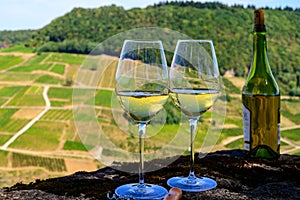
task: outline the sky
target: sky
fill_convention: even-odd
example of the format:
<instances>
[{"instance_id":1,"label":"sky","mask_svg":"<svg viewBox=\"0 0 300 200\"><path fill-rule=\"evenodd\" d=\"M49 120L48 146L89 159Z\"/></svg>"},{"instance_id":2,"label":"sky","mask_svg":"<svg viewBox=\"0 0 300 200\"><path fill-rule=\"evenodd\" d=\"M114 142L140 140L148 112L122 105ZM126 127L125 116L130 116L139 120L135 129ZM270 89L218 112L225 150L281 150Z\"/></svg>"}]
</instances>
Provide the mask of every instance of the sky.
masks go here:
<instances>
[{"instance_id":1,"label":"sky","mask_svg":"<svg viewBox=\"0 0 300 200\"><path fill-rule=\"evenodd\" d=\"M165 0L0 0L0 30L14 30L35 29L39 29L50 23L54 19L63 15L71 11L74 7L93 8L97 8L103 6L115 4L118 6L122 6L126 9L130 9L134 7L138 7L143 8ZM300 0L198 0L199 2L213 1L217 1L229 5L237 4L248 5L254 5L258 8L268 6L274 8L279 7L283 8L287 6L295 8L300 8ZM195 3L197 0L194 0Z\"/></svg>"}]
</instances>

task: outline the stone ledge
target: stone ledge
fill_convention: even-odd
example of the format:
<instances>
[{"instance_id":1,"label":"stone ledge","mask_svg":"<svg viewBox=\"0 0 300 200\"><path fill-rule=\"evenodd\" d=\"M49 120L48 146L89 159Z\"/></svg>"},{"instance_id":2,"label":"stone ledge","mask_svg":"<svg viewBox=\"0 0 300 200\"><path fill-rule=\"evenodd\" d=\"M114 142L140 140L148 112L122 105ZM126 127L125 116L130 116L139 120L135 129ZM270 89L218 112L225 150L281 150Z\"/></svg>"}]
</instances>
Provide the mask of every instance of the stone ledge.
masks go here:
<instances>
[{"instance_id":1,"label":"stone ledge","mask_svg":"<svg viewBox=\"0 0 300 200\"><path fill-rule=\"evenodd\" d=\"M220 151L209 154L203 158L195 157L195 169L196 175L203 175L215 179L218 184L217 188L213 190L199 193L183 193L183 200L206 199L239 199L243 200L254 199L299 199L300 195L300 156L282 155L278 160L274 161L261 159L253 159L245 158L245 151L241 150L230 150L228 151ZM78 172L72 175L63 177L44 180L36 180L34 183L26 184L19 183L9 188L4 188L0 190L0 199L56 199L69 200L106 199L107 193L113 194L115 188L123 184L137 181L137 175L118 171L109 167L107 167L94 172ZM189 170L189 156L181 156L180 158L168 166L157 171L146 173L145 178L146 182L159 184L169 189L166 184L166 180L171 177L176 176L187 175ZM159 164L159 159L148 164ZM129 166L132 164L124 164Z\"/></svg>"}]
</instances>

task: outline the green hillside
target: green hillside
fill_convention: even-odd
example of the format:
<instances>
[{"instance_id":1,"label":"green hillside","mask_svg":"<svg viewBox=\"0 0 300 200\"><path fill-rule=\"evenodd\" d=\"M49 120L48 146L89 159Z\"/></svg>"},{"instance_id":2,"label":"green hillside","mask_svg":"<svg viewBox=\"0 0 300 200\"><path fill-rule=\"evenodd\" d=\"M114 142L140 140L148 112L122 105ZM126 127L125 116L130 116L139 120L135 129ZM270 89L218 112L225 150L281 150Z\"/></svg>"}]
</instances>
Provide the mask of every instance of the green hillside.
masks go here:
<instances>
[{"instance_id":1,"label":"green hillside","mask_svg":"<svg viewBox=\"0 0 300 200\"><path fill-rule=\"evenodd\" d=\"M197 39L209 39L213 40L216 49L221 73L223 74L228 70L233 69L236 76L245 76L245 70L250 66L252 50L252 34L253 15L254 7L243 8L239 6L230 7L219 3L212 3L172 2L170 3L162 3L142 9L136 8L128 10L114 5L91 9L75 8L70 12L54 20L43 28L32 33L32 37L26 43L27 46L36 47L36 51L52 51L75 53L89 53L95 45L108 38L126 30L141 27L159 27L168 28L186 34L191 37ZM266 9L265 12L266 23L268 32L268 44L269 58L272 70L280 86L282 94L287 95L300 95L300 27L300 11L287 8L285 9Z\"/></svg>"}]
</instances>

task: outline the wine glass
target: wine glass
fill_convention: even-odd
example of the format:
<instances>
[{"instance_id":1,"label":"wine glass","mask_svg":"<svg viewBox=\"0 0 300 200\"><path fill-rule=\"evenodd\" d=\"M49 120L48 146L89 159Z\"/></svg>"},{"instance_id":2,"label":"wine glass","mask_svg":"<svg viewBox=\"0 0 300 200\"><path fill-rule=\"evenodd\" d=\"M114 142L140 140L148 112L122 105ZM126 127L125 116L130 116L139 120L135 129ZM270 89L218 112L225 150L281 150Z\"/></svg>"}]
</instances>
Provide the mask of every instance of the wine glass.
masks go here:
<instances>
[{"instance_id":1,"label":"wine glass","mask_svg":"<svg viewBox=\"0 0 300 200\"><path fill-rule=\"evenodd\" d=\"M148 41L126 40L124 41L116 74L116 85L115 89L118 100L124 110L137 125L138 123L139 147L139 157L140 161L139 166L139 182L123 185L117 188L114 192L119 196L124 197L128 197L136 199L161 199L168 193L165 188L157 185L145 183L143 171L144 167L144 140L146 132L146 126L153 117L162 109L168 98L168 73L166 59L161 41Z\"/></svg>"},{"instance_id":2,"label":"wine glass","mask_svg":"<svg viewBox=\"0 0 300 200\"><path fill-rule=\"evenodd\" d=\"M170 86L170 94L174 103L185 115L188 119L190 124L190 171L188 177L173 177L168 180L167 184L172 187L178 187L184 191L193 192L198 192L208 190L216 187L217 183L212 179L205 177L196 177L194 171L194 140L196 133L198 121L201 115L211 108L218 97L220 92L220 76L215 52L213 42L209 40L178 40L171 66L169 82Z\"/></svg>"}]
</instances>

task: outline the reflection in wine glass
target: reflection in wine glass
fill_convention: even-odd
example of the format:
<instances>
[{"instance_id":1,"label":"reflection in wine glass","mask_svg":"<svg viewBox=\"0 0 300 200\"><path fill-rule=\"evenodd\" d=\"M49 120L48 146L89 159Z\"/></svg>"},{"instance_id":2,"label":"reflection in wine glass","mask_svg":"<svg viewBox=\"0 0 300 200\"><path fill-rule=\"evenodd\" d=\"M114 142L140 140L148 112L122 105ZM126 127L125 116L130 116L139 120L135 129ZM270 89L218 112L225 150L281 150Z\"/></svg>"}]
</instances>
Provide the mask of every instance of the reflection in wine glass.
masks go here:
<instances>
[{"instance_id":1,"label":"reflection in wine glass","mask_svg":"<svg viewBox=\"0 0 300 200\"><path fill-rule=\"evenodd\" d=\"M216 187L217 183L212 179L205 177L196 177L194 171L194 140L196 133L198 121L201 115L211 108L219 96L220 87L221 81L216 57L212 41L208 40L179 40L176 47L170 71L170 94L174 103L187 117L190 123L190 171L188 177L176 177L170 178L167 182L169 186L181 188L183 191L196 192L208 190Z\"/></svg>"},{"instance_id":2,"label":"reflection in wine glass","mask_svg":"<svg viewBox=\"0 0 300 200\"><path fill-rule=\"evenodd\" d=\"M146 132L146 126L153 117L162 109L168 98L168 76L166 60L161 41L144 41L126 40L123 45L122 51L120 57L116 74L116 85L115 90L120 104L125 111L138 125L140 163L139 164L139 182L120 186L115 191L116 195L124 197L126 196L136 199L162 199L167 194L167 190L160 186L152 184L148 184L144 182L144 176L143 172L144 166L144 140Z\"/></svg>"}]
</instances>

